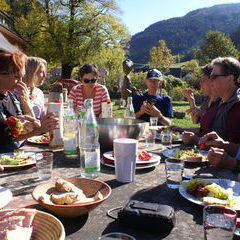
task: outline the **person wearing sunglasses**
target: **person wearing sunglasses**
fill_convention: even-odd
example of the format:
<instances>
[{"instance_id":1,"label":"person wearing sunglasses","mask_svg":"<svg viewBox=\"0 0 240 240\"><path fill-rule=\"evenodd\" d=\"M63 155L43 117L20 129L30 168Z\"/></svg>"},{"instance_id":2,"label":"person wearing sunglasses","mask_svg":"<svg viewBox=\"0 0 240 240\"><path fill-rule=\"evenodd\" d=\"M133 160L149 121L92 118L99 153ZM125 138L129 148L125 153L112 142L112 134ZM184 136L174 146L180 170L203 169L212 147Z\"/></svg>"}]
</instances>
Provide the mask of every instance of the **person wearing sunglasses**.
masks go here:
<instances>
[{"instance_id":1,"label":"person wearing sunglasses","mask_svg":"<svg viewBox=\"0 0 240 240\"><path fill-rule=\"evenodd\" d=\"M81 67L79 71L79 75L81 83L72 88L70 92L69 99L73 100L74 109L77 114L81 111L85 99L93 99L93 106L96 117L99 117L102 111L101 107L103 102L110 102L110 97L108 91L106 87L97 83L98 75L98 70L96 65L92 64L85 64L85 65Z\"/></svg>"},{"instance_id":2,"label":"person wearing sunglasses","mask_svg":"<svg viewBox=\"0 0 240 240\"><path fill-rule=\"evenodd\" d=\"M240 63L238 60L231 57L219 57L210 62L213 66L213 70L210 76L212 87L213 94L219 97L220 99L217 103L206 112L201 122L200 129L200 134L197 136L191 132L187 132L183 134L183 140L185 144L196 144L199 140L199 136L202 136L212 131L214 131L222 138L226 141L229 141L235 143L240 143L240 126L239 122L240 116L240 97L238 92L240 85Z\"/></svg>"}]
</instances>

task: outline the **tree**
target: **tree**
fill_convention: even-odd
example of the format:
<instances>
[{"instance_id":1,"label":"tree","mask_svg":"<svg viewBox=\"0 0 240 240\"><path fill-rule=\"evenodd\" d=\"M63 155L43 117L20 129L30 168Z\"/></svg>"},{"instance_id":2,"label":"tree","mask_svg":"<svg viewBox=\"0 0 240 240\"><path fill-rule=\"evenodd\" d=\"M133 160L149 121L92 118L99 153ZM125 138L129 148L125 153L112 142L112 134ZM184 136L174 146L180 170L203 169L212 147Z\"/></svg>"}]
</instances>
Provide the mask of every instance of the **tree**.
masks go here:
<instances>
[{"instance_id":1,"label":"tree","mask_svg":"<svg viewBox=\"0 0 240 240\"><path fill-rule=\"evenodd\" d=\"M175 58L171 55L171 51L167 46L166 42L163 40L159 40L159 46L154 46L156 47L151 48L150 53L150 60L149 64L151 68L158 68L162 70L163 72L167 72L170 66L175 62Z\"/></svg>"},{"instance_id":2,"label":"tree","mask_svg":"<svg viewBox=\"0 0 240 240\"><path fill-rule=\"evenodd\" d=\"M239 51L240 49L240 26L237 28L233 31L232 30L231 36L230 36L232 41L233 41Z\"/></svg>"},{"instance_id":3,"label":"tree","mask_svg":"<svg viewBox=\"0 0 240 240\"><path fill-rule=\"evenodd\" d=\"M4 0L0 0L0 10L6 13L9 13L10 11L10 7L8 3Z\"/></svg>"},{"instance_id":4,"label":"tree","mask_svg":"<svg viewBox=\"0 0 240 240\"><path fill-rule=\"evenodd\" d=\"M200 46L196 54L197 59L199 60L200 64L206 64L208 63L215 58L220 56L225 57L223 56L236 57L236 59L239 55L239 51L236 48L234 44L228 36L221 32L217 31L211 31L206 34L203 44Z\"/></svg>"},{"instance_id":5,"label":"tree","mask_svg":"<svg viewBox=\"0 0 240 240\"><path fill-rule=\"evenodd\" d=\"M39 56L45 58L48 62L59 63L62 68L62 78L70 78L73 68L89 61L93 57L100 54L103 49L107 47L113 49L122 49L125 45L126 39L130 38L125 26L119 23L121 21L114 15L118 9L114 0L90 0L86 1L82 0L37 0L39 1L30 0L27 6L31 6L31 11L26 12L19 17L15 27L25 40L29 42L28 54Z\"/></svg>"}]
</instances>

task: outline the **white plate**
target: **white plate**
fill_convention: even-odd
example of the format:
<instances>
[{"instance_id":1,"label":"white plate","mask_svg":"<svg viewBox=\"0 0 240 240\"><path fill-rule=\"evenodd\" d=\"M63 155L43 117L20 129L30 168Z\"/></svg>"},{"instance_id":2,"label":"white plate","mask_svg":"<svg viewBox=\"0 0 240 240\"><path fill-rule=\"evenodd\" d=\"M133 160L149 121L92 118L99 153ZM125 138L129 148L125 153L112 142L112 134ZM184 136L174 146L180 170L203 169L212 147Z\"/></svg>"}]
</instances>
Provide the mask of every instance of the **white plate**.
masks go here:
<instances>
[{"instance_id":1,"label":"white plate","mask_svg":"<svg viewBox=\"0 0 240 240\"><path fill-rule=\"evenodd\" d=\"M178 147L175 148L165 149L162 153L165 157L170 158L174 158L173 153L174 151L179 150L181 149ZM202 161L191 159L193 160L186 160L184 161L192 163L201 162L206 162L208 161L206 157L205 159L201 160ZM198 150L198 152L205 156L207 156L208 151L202 150Z\"/></svg>"},{"instance_id":2,"label":"white plate","mask_svg":"<svg viewBox=\"0 0 240 240\"><path fill-rule=\"evenodd\" d=\"M28 156L30 156L32 161L33 162L19 165L0 165L3 166L5 169L10 168L19 168L27 166L30 166L36 163L35 154L34 152L26 152L28 153L23 153L23 155ZM4 153L0 154L0 156L4 155L8 155L13 156L13 153L11 152L9 153Z\"/></svg>"},{"instance_id":3,"label":"white plate","mask_svg":"<svg viewBox=\"0 0 240 240\"><path fill-rule=\"evenodd\" d=\"M142 169L151 168L156 166L159 165L160 161L159 159L157 162L150 164L140 165L136 165L136 169ZM101 164L102 164L109 167L115 168L115 167L114 163L104 163L103 159L101 159Z\"/></svg>"},{"instance_id":4,"label":"white plate","mask_svg":"<svg viewBox=\"0 0 240 240\"><path fill-rule=\"evenodd\" d=\"M48 142L40 142L40 139L43 137L41 136L34 136L29 138L26 140L30 143L36 144L45 145L49 144L49 140Z\"/></svg>"},{"instance_id":5,"label":"white plate","mask_svg":"<svg viewBox=\"0 0 240 240\"><path fill-rule=\"evenodd\" d=\"M159 161L160 161L161 157L157 154L153 153L151 153L147 152L152 155L152 158L146 161L144 160L139 160L139 158L136 162L137 165L142 164L146 164L155 163ZM112 155L113 151L108 151L110 152L105 152L103 155L103 157L109 160L114 161L115 161L115 159Z\"/></svg>"},{"instance_id":6,"label":"white plate","mask_svg":"<svg viewBox=\"0 0 240 240\"><path fill-rule=\"evenodd\" d=\"M229 188L232 190L234 198L235 197L240 197L240 182L237 182L226 179L205 179L203 180L208 180L214 182L219 185L226 189L230 189ZM179 188L179 193L186 199L196 204L204 206L203 202L199 200L194 196L187 193L185 189L181 184ZM240 210L240 208L236 208L232 207L236 210ZM182 182L187 182L190 180L185 180Z\"/></svg>"},{"instance_id":7,"label":"white plate","mask_svg":"<svg viewBox=\"0 0 240 240\"><path fill-rule=\"evenodd\" d=\"M8 189L1 186L0 187L0 209L7 205L11 200L12 198L12 192Z\"/></svg>"}]
</instances>

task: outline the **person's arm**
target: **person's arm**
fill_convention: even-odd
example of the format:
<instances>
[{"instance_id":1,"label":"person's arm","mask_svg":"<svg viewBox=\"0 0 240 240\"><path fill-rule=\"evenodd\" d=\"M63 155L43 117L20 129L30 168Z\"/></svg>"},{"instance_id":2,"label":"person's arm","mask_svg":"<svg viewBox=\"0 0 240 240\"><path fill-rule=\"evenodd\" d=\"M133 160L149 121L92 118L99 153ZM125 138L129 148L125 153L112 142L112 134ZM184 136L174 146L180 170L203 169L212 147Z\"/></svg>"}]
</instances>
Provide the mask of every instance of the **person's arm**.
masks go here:
<instances>
[{"instance_id":1,"label":"person's arm","mask_svg":"<svg viewBox=\"0 0 240 240\"><path fill-rule=\"evenodd\" d=\"M35 118L35 115L32 108L29 96L29 91L26 84L25 83L20 81L17 85L18 91L19 92L18 96L20 100L24 116L25 115L27 115L32 117Z\"/></svg>"},{"instance_id":2,"label":"person's arm","mask_svg":"<svg viewBox=\"0 0 240 240\"><path fill-rule=\"evenodd\" d=\"M39 123L39 122L34 121L34 119L27 118L28 120L28 121L24 126L25 130L22 135L18 136L18 137L13 139L14 142L25 140L30 137L42 134L55 129L58 127L59 123L58 119L56 119L54 114L52 113L50 113L46 115L41 122L41 126Z\"/></svg>"}]
</instances>

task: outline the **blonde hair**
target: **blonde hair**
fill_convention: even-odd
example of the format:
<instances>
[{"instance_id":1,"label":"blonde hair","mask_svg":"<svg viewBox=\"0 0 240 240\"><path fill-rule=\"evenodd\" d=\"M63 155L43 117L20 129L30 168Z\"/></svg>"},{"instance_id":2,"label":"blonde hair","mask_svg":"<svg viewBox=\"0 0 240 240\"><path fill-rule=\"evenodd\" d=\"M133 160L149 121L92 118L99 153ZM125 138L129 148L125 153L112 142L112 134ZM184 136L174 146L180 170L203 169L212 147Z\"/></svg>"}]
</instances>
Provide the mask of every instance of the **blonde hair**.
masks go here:
<instances>
[{"instance_id":1,"label":"blonde hair","mask_svg":"<svg viewBox=\"0 0 240 240\"><path fill-rule=\"evenodd\" d=\"M37 57L27 57L26 72L25 76L23 78L23 82L24 82L30 87L35 87L35 83L37 79L37 75L36 74L40 67L44 67L46 72L47 64L47 63L44 59Z\"/></svg>"}]
</instances>

